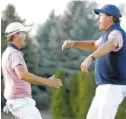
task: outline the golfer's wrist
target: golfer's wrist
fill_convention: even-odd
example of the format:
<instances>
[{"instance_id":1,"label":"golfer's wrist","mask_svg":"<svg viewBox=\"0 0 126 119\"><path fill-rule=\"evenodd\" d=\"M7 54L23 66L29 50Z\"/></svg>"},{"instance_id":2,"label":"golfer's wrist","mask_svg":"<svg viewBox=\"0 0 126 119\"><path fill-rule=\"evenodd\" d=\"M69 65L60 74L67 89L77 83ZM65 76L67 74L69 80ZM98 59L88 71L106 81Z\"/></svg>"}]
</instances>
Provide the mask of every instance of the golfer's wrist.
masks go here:
<instances>
[{"instance_id":1,"label":"golfer's wrist","mask_svg":"<svg viewBox=\"0 0 126 119\"><path fill-rule=\"evenodd\" d=\"M94 57L91 53L91 57L94 62L96 60L95 55Z\"/></svg>"}]
</instances>

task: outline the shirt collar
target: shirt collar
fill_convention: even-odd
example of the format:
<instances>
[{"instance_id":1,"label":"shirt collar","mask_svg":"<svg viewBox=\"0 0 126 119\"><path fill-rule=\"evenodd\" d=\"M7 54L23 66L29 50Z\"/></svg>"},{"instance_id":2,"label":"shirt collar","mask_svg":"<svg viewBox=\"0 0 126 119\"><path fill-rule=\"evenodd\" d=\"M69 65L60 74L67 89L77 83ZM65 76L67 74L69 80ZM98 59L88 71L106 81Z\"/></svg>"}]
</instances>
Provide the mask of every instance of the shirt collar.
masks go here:
<instances>
[{"instance_id":1,"label":"shirt collar","mask_svg":"<svg viewBox=\"0 0 126 119\"><path fill-rule=\"evenodd\" d=\"M11 47L15 49L20 51L20 49L15 45L11 43L10 44L9 42L8 47Z\"/></svg>"}]
</instances>

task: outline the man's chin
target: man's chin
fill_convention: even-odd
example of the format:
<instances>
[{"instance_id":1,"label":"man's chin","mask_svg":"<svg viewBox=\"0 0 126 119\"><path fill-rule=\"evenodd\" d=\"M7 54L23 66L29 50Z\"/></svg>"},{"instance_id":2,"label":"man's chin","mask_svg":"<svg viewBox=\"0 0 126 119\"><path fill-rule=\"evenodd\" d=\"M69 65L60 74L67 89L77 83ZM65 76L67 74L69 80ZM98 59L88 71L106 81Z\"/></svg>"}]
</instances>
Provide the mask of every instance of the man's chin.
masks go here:
<instances>
[{"instance_id":1,"label":"man's chin","mask_svg":"<svg viewBox=\"0 0 126 119\"><path fill-rule=\"evenodd\" d=\"M104 29L99 27L100 32L101 31L106 31Z\"/></svg>"}]
</instances>

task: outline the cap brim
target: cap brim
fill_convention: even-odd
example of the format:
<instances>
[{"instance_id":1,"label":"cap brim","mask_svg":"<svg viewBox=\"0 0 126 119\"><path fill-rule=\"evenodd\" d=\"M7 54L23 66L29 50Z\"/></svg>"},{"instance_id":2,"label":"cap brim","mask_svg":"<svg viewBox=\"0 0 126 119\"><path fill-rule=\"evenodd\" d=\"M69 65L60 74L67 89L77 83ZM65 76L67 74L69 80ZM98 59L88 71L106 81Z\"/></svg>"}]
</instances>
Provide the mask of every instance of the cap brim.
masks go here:
<instances>
[{"instance_id":1,"label":"cap brim","mask_svg":"<svg viewBox=\"0 0 126 119\"><path fill-rule=\"evenodd\" d=\"M19 29L17 30L6 35L5 33L6 37L9 37L19 32L20 30Z\"/></svg>"},{"instance_id":2,"label":"cap brim","mask_svg":"<svg viewBox=\"0 0 126 119\"><path fill-rule=\"evenodd\" d=\"M94 13L97 14L101 13L105 13L104 10L100 9L94 9Z\"/></svg>"},{"instance_id":3,"label":"cap brim","mask_svg":"<svg viewBox=\"0 0 126 119\"><path fill-rule=\"evenodd\" d=\"M13 32L6 35L6 37L9 37L21 31L26 32L26 33L30 31L31 29L31 27L24 27L22 28L17 30Z\"/></svg>"},{"instance_id":4,"label":"cap brim","mask_svg":"<svg viewBox=\"0 0 126 119\"><path fill-rule=\"evenodd\" d=\"M100 13L106 13L104 10L100 9L94 9L94 13L98 15ZM121 17L122 17L122 15L118 16Z\"/></svg>"},{"instance_id":5,"label":"cap brim","mask_svg":"<svg viewBox=\"0 0 126 119\"><path fill-rule=\"evenodd\" d=\"M20 31L29 32L31 29L31 27L25 27L21 29L20 30Z\"/></svg>"}]
</instances>

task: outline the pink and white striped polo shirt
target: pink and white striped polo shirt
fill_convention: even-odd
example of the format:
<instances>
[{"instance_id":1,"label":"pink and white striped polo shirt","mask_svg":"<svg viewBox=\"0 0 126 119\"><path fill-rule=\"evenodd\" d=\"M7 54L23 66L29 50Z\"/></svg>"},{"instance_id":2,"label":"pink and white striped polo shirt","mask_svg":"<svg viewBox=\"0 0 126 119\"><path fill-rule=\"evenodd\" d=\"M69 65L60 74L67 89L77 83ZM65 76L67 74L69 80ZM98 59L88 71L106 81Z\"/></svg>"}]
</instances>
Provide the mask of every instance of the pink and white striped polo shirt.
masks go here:
<instances>
[{"instance_id":1,"label":"pink and white striped polo shirt","mask_svg":"<svg viewBox=\"0 0 126 119\"><path fill-rule=\"evenodd\" d=\"M26 72L28 71L26 64L23 58L23 53L22 55L21 51L17 50L12 47L7 47L3 54L2 55L2 69L4 80L5 89L4 90L4 96L7 100L23 97L31 97L31 84L23 80L19 79L19 78L14 69L15 67L15 66L19 65L23 65Z\"/></svg>"}]
</instances>

